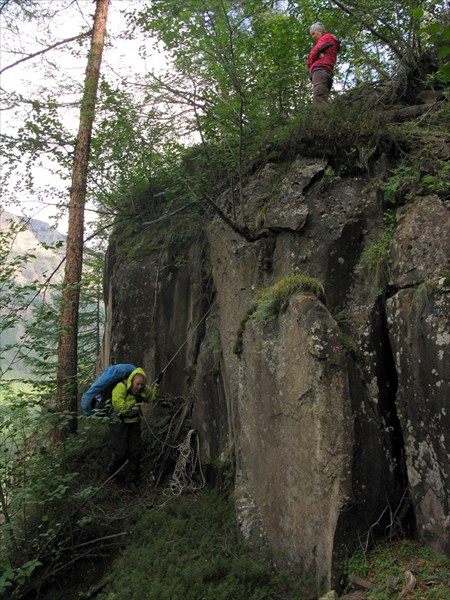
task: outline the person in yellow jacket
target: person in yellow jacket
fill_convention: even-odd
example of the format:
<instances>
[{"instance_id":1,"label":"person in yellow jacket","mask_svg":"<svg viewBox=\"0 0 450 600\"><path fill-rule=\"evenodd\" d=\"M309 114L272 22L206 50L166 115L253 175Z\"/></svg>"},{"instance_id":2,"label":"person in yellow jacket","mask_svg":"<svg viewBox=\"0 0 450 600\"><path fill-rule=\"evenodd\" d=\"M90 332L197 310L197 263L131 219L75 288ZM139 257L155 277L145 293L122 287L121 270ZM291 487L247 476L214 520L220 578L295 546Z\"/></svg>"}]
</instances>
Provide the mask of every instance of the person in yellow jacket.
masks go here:
<instances>
[{"instance_id":1,"label":"person in yellow jacket","mask_svg":"<svg viewBox=\"0 0 450 600\"><path fill-rule=\"evenodd\" d=\"M155 400L157 393L157 385L150 387L147 383L147 378L143 368L136 368L131 373L126 381L120 382L112 389L112 409L110 427L110 434L112 450L112 457L108 467L109 474L113 474L128 460L128 464L124 468L124 479L126 484L132 491L136 491L140 472L141 436L141 403Z\"/></svg>"}]
</instances>

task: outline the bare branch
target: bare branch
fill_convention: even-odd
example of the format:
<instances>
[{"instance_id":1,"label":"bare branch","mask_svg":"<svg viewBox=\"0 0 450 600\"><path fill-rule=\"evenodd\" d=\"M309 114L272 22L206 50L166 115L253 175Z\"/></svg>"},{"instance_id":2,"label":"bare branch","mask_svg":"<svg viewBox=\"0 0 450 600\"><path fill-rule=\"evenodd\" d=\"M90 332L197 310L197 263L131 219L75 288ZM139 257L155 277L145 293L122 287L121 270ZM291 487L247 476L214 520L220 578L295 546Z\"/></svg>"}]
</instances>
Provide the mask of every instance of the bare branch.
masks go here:
<instances>
[{"instance_id":1,"label":"bare branch","mask_svg":"<svg viewBox=\"0 0 450 600\"><path fill-rule=\"evenodd\" d=\"M177 209L170 213L163 215L160 217L154 220L145 222L142 223L143 226L149 226L176 215L177 214L185 210L194 204L194 201L191 202Z\"/></svg>"},{"instance_id":2,"label":"bare branch","mask_svg":"<svg viewBox=\"0 0 450 600\"><path fill-rule=\"evenodd\" d=\"M14 67L22 63L37 57L46 53L56 48L74 41L82 39L91 35L92 31L91 31L69 38L60 41L46 48L35 53L29 55L7 66L0 70L0 74L4 73L5 71Z\"/></svg>"}]
</instances>

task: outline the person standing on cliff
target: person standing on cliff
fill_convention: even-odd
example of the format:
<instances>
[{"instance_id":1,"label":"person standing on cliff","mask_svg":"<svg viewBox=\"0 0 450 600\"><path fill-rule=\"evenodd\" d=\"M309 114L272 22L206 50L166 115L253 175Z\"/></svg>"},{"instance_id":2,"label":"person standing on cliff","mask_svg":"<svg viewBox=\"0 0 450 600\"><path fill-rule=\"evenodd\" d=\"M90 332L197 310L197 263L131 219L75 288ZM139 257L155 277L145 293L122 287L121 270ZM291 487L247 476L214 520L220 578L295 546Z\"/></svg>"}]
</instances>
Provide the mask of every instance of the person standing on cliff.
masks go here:
<instances>
[{"instance_id":1,"label":"person standing on cliff","mask_svg":"<svg viewBox=\"0 0 450 600\"><path fill-rule=\"evenodd\" d=\"M325 32L325 29L322 23L316 22L310 28L310 34L315 44L308 57L306 64L310 72L310 77L313 87L313 105L317 106L327 102L329 98L333 80L333 70L336 63L337 56L340 46L339 40L333 35Z\"/></svg>"},{"instance_id":2,"label":"person standing on cliff","mask_svg":"<svg viewBox=\"0 0 450 600\"><path fill-rule=\"evenodd\" d=\"M135 368L126 380L117 383L112 392L112 407L110 427L110 435L112 450L112 457L108 469L109 474L113 474L127 461L125 473L125 483L132 492L136 492L140 469L141 441L141 402L155 401L157 394L157 383L151 387L147 384L147 378L143 369Z\"/></svg>"}]
</instances>

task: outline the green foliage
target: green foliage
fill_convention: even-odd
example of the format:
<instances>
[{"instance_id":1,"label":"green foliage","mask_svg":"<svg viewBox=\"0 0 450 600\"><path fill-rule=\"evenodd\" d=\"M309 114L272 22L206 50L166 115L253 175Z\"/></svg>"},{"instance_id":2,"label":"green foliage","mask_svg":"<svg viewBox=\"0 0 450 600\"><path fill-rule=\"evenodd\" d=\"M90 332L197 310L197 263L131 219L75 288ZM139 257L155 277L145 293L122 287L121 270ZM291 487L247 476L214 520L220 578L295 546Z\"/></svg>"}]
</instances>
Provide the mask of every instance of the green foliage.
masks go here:
<instances>
[{"instance_id":1,"label":"green foliage","mask_svg":"<svg viewBox=\"0 0 450 600\"><path fill-rule=\"evenodd\" d=\"M86 525L93 521L89 503L100 487L93 485L104 479L104 466L107 462L108 445L99 423L95 423L95 435L90 437L88 428L80 427L80 434L69 438L64 446L53 446L51 440L55 426L64 427L72 416L46 411L36 402L11 396L8 402L2 404L0 412L1 447L4 451L0 457L0 489L2 500L2 524L0 528L0 569L4 572L0 585L16 590L18 597L25 591L31 578L36 576L44 582L51 578L52 568L45 574L39 567L66 563L70 547L70 562L76 555L75 546L86 534ZM96 535L96 523L90 526L91 535Z\"/></svg>"},{"instance_id":2,"label":"green foliage","mask_svg":"<svg viewBox=\"0 0 450 600\"><path fill-rule=\"evenodd\" d=\"M247 321L251 318L257 319L266 325L273 325L276 321L279 314L287 309L291 297L299 292L312 293L319 298L323 297L324 291L323 285L316 279L305 274L298 274L287 276L270 287L260 290L256 293L251 307L243 317L240 323L233 350L235 354L240 355L242 351L242 341Z\"/></svg>"},{"instance_id":3,"label":"green foliage","mask_svg":"<svg viewBox=\"0 0 450 600\"><path fill-rule=\"evenodd\" d=\"M248 598L253 600L308 597L308 588L304 579L299 572L284 573L275 571L264 557L255 555L239 536L231 498L221 496L217 491L205 489L197 497L185 496L168 502L157 510L142 514L136 523L131 542L116 561L108 578L109 584L99 596L99 600L137 599L144 597L166 600L211 600L237 598Z\"/></svg>"},{"instance_id":4,"label":"green foliage","mask_svg":"<svg viewBox=\"0 0 450 600\"><path fill-rule=\"evenodd\" d=\"M450 162L439 161L442 166L433 174L426 174L421 178L420 183L427 192L434 193L443 198L446 199L450 198L450 187L449 183L450 179Z\"/></svg>"},{"instance_id":5,"label":"green foliage","mask_svg":"<svg viewBox=\"0 0 450 600\"><path fill-rule=\"evenodd\" d=\"M319 114L315 110L304 111L290 121L287 126L268 133L267 138L261 137L256 141L261 145L254 153L261 152L261 147L267 147L267 153L277 151L280 161L293 159L297 155L314 158L319 156L329 159L323 184L333 184L347 175L358 173L368 173L382 153L391 153L393 146L406 147L408 142L398 132L381 121L377 112L373 110L368 110L364 102L350 102L348 97L338 97L332 102L322 107Z\"/></svg>"},{"instance_id":6,"label":"green foliage","mask_svg":"<svg viewBox=\"0 0 450 600\"><path fill-rule=\"evenodd\" d=\"M42 566L41 562L35 559L28 561L21 565L14 568L8 565L0 566L3 572L0 577L0 594L6 593L8 589L15 585L23 585L31 576L37 567Z\"/></svg>"},{"instance_id":7,"label":"green foliage","mask_svg":"<svg viewBox=\"0 0 450 600\"><path fill-rule=\"evenodd\" d=\"M434 20L429 10L425 10L422 6L418 6L413 11L413 16L420 24L419 34L426 43L433 45L438 49L438 55L440 62L436 75L436 81L447 86L450 82L450 64L449 60L450 52L450 24L446 23L445 19L439 20Z\"/></svg>"},{"instance_id":8,"label":"green foliage","mask_svg":"<svg viewBox=\"0 0 450 600\"><path fill-rule=\"evenodd\" d=\"M326 183L330 184L330 185L337 182L341 179L340 175L335 173L335 170L330 166L329 166L325 169L324 176Z\"/></svg>"},{"instance_id":9,"label":"green foliage","mask_svg":"<svg viewBox=\"0 0 450 600\"><path fill-rule=\"evenodd\" d=\"M445 200L450 197L449 179L450 173L450 167L445 153L446 135L445 129L448 118L448 108L443 106L418 118L389 128L392 142L403 150L401 159L395 167L391 169L388 177L382 187L385 201L389 204L396 205L401 205L418 196L433 193Z\"/></svg>"},{"instance_id":10,"label":"green foliage","mask_svg":"<svg viewBox=\"0 0 450 600\"><path fill-rule=\"evenodd\" d=\"M304 105L305 89L309 91L306 68L298 56L305 54L310 44L306 30L294 16L270 11L270 1L254 0L246 2L213 0L206 5L193 0L168 3L163 0L157 0L129 17L134 25L150 32L160 40L173 58L173 75L149 81L148 89L155 106L164 102L169 105L183 102L182 121L174 114L173 121L177 130L186 131L186 123L198 132L205 147L217 146L224 157L225 173L238 177L243 171L243 162L256 135L283 123ZM209 152L208 163L214 165L214 158Z\"/></svg>"},{"instance_id":11,"label":"green foliage","mask_svg":"<svg viewBox=\"0 0 450 600\"><path fill-rule=\"evenodd\" d=\"M384 226L382 231L375 242L368 246L363 253L363 259L369 272L377 284L381 283L386 274L386 270L390 260L390 251L391 243L396 227L395 212L391 211L387 211L384 216Z\"/></svg>"},{"instance_id":12,"label":"green foliage","mask_svg":"<svg viewBox=\"0 0 450 600\"><path fill-rule=\"evenodd\" d=\"M412 541L406 540L400 542L386 543L380 543L370 552L357 551L348 560L346 570L348 574L356 575L369 580L374 587L366 592L367 599L377 600L388 600L394 597L398 597L405 585L404 575L407 570L412 572L417 581L416 586L409 592L407 597L412 600L440 600L448 596L448 574L450 566L450 559Z\"/></svg>"},{"instance_id":13,"label":"green foliage","mask_svg":"<svg viewBox=\"0 0 450 600\"><path fill-rule=\"evenodd\" d=\"M385 201L389 204L400 204L412 199L412 190L417 186L419 179L419 174L416 168L411 165L401 164L394 169L393 170L391 176L383 183L382 188Z\"/></svg>"},{"instance_id":14,"label":"green foliage","mask_svg":"<svg viewBox=\"0 0 450 600\"><path fill-rule=\"evenodd\" d=\"M256 292L254 303L254 309L252 312L252 318L258 319L265 324L273 324L276 320L281 312L285 311L292 296L300 292L310 292L320 298L324 293L323 285L316 279L304 274L296 274L284 278L273 285Z\"/></svg>"},{"instance_id":15,"label":"green foliage","mask_svg":"<svg viewBox=\"0 0 450 600\"><path fill-rule=\"evenodd\" d=\"M50 405L54 403L58 343L59 339L59 310L61 299L61 285L48 285L45 293L36 298L23 324L24 334L14 340L17 356L26 366L35 391L51 400ZM93 379L95 368L95 362L100 350L104 319L104 311L101 286L103 273L103 253L86 247L80 291L80 303L78 319L78 350L80 358L78 367L79 384Z\"/></svg>"},{"instance_id":16,"label":"green foliage","mask_svg":"<svg viewBox=\"0 0 450 600\"><path fill-rule=\"evenodd\" d=\"M323 3L312 0L299 2L295 0L290 0L288 4L290 12L298 17L301 22L308 23L318 20L323 21L327 31L334 33L345 43L339 56L341 64L347 66L346 80L350 79L356 85L367 82L385 80L389 77L398 73L399 64L412 66L419 58L434 42L433 38L422 35L417 35L419 14L424 16L424 24L429 25L431 21L440 21L445 14L444 2L417 0L414 19L412 4L401 0L390 2L375 0L352 0L343 4L334 2L324 10Z\"/></svg>"}]
</instances>

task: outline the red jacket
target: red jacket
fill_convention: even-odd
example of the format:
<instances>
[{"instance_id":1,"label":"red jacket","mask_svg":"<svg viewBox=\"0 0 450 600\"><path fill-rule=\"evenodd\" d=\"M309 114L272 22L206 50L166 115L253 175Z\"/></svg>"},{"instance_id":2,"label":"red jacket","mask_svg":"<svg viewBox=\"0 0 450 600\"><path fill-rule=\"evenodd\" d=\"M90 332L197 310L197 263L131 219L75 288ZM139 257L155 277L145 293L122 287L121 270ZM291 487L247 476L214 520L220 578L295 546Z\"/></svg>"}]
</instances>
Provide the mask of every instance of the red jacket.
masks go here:
<instances>
[{"instance_id":1,"label":"red jacket","mask_svg":"<svg viewBox=\"0 0 450 600\"><path fill-rule=\"evenodd\" d=\"M340 41L331 34L324 33L309 54L306 64L312 74L313 70L319 67L327 69L331 74L336 63L337 55L340 45ZM323 53L322 59L318 56Z\"/></svg>"}]
</instances>

